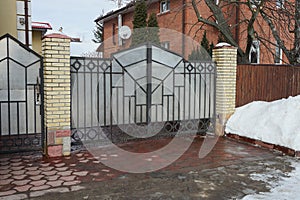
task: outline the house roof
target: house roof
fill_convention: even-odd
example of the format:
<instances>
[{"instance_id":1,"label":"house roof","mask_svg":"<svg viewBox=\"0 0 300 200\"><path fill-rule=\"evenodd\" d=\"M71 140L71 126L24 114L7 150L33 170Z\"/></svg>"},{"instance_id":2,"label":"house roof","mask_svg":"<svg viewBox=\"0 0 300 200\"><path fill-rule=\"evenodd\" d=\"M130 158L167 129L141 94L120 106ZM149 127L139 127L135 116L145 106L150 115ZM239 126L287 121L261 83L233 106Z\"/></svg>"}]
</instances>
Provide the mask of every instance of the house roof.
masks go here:
<instances>
[{"instance_id":1,"label":"house roof","mask_svg":"<svg viewBox=\"0 0 300 200\"><path fill-rule=\"evenodd\" d=\"M115 10L110 11L107 13L98 17L98 18L93 21L97 23L99 22L103 22L115 17L119 14L122 14L130 12L134 10L135 1L134 0L130 2L124 6ZM147 3L148 5L156 2L160 0L147 0Z\"/></svg>"},{"instance_id":2,"label":"house roof","mask_svg":"<svg viewBox=\"0 0 300 200\"><path fill-rule=\"evenodd\" d=\"M50 23L46 22L32 22L32 29L39 30L52 30L52 25L51 27Z\"/></svg>"}]
</instances>

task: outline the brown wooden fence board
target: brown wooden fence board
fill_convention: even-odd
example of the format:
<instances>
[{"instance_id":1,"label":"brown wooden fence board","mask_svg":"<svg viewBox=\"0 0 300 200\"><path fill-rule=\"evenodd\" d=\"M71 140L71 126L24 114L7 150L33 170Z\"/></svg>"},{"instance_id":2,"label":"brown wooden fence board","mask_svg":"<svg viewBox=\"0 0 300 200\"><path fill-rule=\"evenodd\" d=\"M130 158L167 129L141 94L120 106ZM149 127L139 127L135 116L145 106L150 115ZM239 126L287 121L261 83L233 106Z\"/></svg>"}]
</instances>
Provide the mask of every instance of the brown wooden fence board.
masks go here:
<instances>
[{"instance_id":1,"label":"brown wooden fence board","mask_svg":"<svg viewBox=\"0 0 300 200\"><path fill-rule=\"evenodd\" d=\"M236 106L238 107L244 105L253 101L271 101L296 95L300 94L300 67L289 66L285 65L238 65L237 70L237 89Z\"/></svg>"}]
</instances>

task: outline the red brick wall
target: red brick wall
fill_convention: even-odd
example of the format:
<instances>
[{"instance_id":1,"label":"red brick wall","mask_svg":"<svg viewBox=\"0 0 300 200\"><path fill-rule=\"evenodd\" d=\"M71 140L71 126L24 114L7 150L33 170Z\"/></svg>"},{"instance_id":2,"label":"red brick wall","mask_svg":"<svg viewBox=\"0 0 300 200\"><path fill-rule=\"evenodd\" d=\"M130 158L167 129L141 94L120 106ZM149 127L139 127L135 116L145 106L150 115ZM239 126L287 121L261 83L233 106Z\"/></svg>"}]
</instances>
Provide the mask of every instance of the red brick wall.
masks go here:
<instances>
[{"instance_id":1,"label":"red brick wall","mask_svg":"<svg viewBox=\"0 0 300 200\"><path fill-rule=\"evenodd\" d=\"M269 43L265 43L265 45L261 43L260 46L260 63L263 64L274 64L274 58L273 54L275 51L275 47ZM268 25L263 19L261 15L258 16L258 20L255 24L254 27L258 35L269 40L273 43L275 43L275 40L270 29ZM247 44L247 26L245 23L241 23L239 29L240 29L239 34L239 43L242 49L245 49ZM287 31L285 31L282 28L279 32L282 39L283 37L284 42L287 47L292 47L292 42L291 38L293 38L293 35L289 34L288 35L282 34ZM242 16L247 16L248 20L251 13L247 5L242 5L241 4L239 14L240 12L240 19L241 21L245 19L246 18ZM287 59L283 54L283 60L284 60L283 64L287 63ZM271 2L274 4L274 1Z\"/></svg>"},{"instance_id":2,"label":"red brick wall","mask_svg":"<svg viewBox=\"0 0 300 200\"><path fill-rule=\"evenodd\" d=\"M185 9L183 9L183 0L170 0L170 12L160 13L160 2L152 3L148 8L148 15L156 12L159 26L161 29L160 38L161 42L169 41L171 50L186 57L190 54L193 49L197 48L203 36L204 30L206 30L208 40L216 45L218 37L218 30L210 26L197 23L197 18L195 13L191 4L191 0L186 0ZM247 23L242 23L237 27L235 27L238 15L241 21L245 18L242 16L250 16L251 12L247 6L241 5L238 13L237 14L238 9L235 5L224 7L224 12L229 21L229 24L232 28L232 33L234 38L238 37L238 42L242 49L246 49L247 39ZM127 48L130 46L131 40L127 40L125 45L121 47L117 46L118 40L117 36L115 36L116 44L114 45L112 41L112 27L115 23L115 34L118 34L117 24L118 25L117 17L104 22L104 38L105 42L104 47L105 51L104 56L109 57L112 52L116 52L117 50ZM273 54L275 51L275 47L269 44L265 46L261 43L260 48L260 63L274 63L274 58ZM270 38L273 43L275 41L268 26L264 21L260 15L259 20L255 25L255 29L260 36L264 36L266 38ZM204 18L206 18L212 15L204 1L198 1L198 8ZM123 14L123 25L128 25L132 30L133 11ZM288 46L292 46L292 43L290 39L291 35L288 37L284 37L282 33L285 42ZM182 19L184 13L185 17L184 29L182 29ZM182 47L182 43L183 39L181 33L185 33L184 42L184 48ZM285 55L283 57L286 62ZM170 30L168 32L164 29ZM184 50L184 54L181 52Z\"/></svg>"}]
</instances>

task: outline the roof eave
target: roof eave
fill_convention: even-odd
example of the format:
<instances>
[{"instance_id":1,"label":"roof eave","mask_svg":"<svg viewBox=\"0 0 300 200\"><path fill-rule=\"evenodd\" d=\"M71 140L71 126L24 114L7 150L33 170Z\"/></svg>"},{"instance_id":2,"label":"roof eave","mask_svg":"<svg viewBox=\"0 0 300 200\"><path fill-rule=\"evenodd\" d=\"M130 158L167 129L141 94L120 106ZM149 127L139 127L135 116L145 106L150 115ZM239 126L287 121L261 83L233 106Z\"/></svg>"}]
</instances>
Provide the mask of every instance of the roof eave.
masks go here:
<instances>
[{"instance_id":1,"label":"roof eave","mask_svg":"<svg viewBox=\"0 0 300 200\"><path fill-rule=\"evenodd\" d=\"M100 23L98 22L102 23L115 17L120 14L124 14L130 12L134 10L135 1L132 1L125 6L121 8L114 11L109 12L105 15L103 15L94 20L95 23ZM147 4L151 4L156 2L160 0L148 0L147 3Z\"/></svg>"}]
</instances>

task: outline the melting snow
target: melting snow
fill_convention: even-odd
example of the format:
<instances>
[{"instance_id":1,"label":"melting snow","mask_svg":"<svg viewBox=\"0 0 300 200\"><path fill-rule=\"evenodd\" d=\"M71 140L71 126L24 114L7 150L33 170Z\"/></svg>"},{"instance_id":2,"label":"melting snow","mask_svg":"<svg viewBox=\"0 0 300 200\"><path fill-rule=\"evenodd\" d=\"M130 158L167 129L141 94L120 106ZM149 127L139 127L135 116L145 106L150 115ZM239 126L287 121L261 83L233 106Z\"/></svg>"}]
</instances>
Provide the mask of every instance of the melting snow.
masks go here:
<instances>
[{"instance_id":1,"label":"melting snow","mask_svg":"<svg viewBox=\"0 0 300 200\"><path fill-rule=\"evenodd\" d=\"M268 200L273 199L280 200L295 199L299 199L299 193L300 173L300 163L298 162L293 162L292 166L296 168L295 169L287 175L290 177L285 177L283 178L277 183L268 182L269 175L263 175L253 174L252 178L255 180L265 181L273 187L270 191L271 192L262 192L258 194L254 194L245 196L242 200Z\"/></svg>"}]
</instances>

